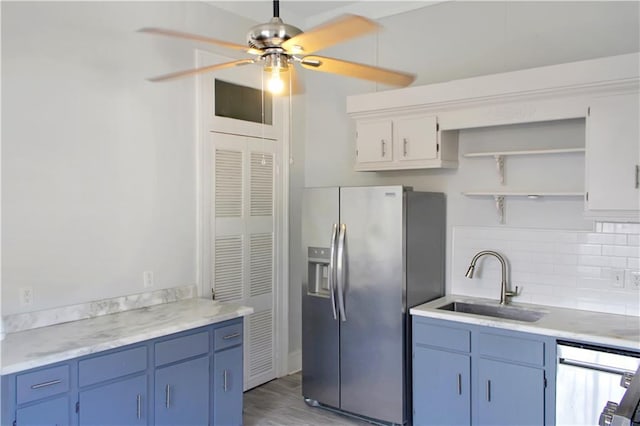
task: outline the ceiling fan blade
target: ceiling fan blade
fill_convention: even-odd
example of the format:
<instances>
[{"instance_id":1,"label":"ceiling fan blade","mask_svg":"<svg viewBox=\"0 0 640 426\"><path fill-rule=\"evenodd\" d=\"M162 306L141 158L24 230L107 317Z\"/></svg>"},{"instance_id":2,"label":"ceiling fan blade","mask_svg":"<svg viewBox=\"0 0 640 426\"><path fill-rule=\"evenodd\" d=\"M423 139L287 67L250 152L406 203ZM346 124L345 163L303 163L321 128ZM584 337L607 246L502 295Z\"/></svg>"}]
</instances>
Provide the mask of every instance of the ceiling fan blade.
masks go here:
<instances>
[{"instance_id":1,"label":"ceiling fan blade","mask_svg":"<svg viewBox=\"0 0 640 426\"><path fill-rule=\"evenodd\" d=\"M406 87L413 82L416 76L412 74L387 69L348 61L318 56L304 56L300 62L302 66L308 69L338 74L351 77L368 80L385 84Z\"/></svg>"},{"instance_id":2,"label":"ceiling fan blade","mask_svg":"<svg viewBox=\"0 0 640 426\"><path fill-rule=\"evenodd\" d=\"M165 81L186 76L203 73L211 71L233 67L243 65L254 63L255 61L251 59L243 59L240 60L224 63L202 67L194 69L185 70L171 73L154 77L148 79L149 81L154 82Z\"/></svg>"},{"instance_id":3,"label":"ceiling fan blade","mask_svg":"<svg viewBox=\"0 0 640 426\"><path fill-rule=\"evenodd\" d=\"M320 25L308 31L297 35L284 42L282 46L285 50L294 54L311 53L328 47L341 42L378 30L380 25L366 18L356 15L344 15L333 20Z\"/></svg>"},{"instance_id":4,"label":"ceiling fan blade","mask_svg":"<svg viewBox=\"0 0 640 426\"><path fill-rule=\"evenodd\" d=\"M220 46L231 49L244 51L251 54L261 55L262 53L260 50L247 47L247 46L208 37L172 30L152 27L140 28L137 32L141 32L165 36L181 38L194 41L203 42Z\"/></svg>"}]
</instances>

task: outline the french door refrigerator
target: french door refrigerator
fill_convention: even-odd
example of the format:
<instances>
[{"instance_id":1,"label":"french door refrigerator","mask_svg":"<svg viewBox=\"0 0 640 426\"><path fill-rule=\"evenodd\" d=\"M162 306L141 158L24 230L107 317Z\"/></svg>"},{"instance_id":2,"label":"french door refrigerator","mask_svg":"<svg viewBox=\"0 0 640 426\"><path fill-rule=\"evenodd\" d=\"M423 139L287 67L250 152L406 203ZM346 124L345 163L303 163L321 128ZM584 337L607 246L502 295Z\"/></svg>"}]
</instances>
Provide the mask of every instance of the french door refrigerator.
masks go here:
<instances>
[{"instance_id":1,"label":"french door refrigerator","mask_svg":"<svg viewBox=\"0 0 640 426\"><path fill-rule=\"evenodd\" d=\"M400 186L357 187L309 188L303 193L302 237L306 260L302 292L302 392L306 402L311 405L321 405L387 423L404 424L411 421L411 360L409 308L444 295L445 233L445 194L419 192Z\"/></svg>"}]
</instances>

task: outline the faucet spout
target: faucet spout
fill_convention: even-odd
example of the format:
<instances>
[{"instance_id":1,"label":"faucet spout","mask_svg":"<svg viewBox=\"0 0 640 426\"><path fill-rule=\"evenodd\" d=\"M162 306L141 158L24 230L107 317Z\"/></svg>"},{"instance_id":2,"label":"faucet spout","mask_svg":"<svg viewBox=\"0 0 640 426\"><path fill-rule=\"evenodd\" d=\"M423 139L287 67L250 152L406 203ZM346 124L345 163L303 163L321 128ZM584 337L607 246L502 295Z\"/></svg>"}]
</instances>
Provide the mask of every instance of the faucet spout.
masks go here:
<instances>
[{"instance_id":1,"label":"faucet spout","mask_svg":"<svg viewBox=\"0 0 640 426\"><path fill-rule=\"evenodd\" d=\"M500 304L504 305L508 303L508 297L513 297L518 295L518 290L517 286L515 292L509 291L507 289L507 270L506 261L504 257L499 253L495 251L491 250L485 250L477 253L472 259L469 267L465 275L468 278L472 279L475 268L477 260L483 256L488 255L492 256L498 259L501 265L501 285Z\"/></svg>"}]
</instances>

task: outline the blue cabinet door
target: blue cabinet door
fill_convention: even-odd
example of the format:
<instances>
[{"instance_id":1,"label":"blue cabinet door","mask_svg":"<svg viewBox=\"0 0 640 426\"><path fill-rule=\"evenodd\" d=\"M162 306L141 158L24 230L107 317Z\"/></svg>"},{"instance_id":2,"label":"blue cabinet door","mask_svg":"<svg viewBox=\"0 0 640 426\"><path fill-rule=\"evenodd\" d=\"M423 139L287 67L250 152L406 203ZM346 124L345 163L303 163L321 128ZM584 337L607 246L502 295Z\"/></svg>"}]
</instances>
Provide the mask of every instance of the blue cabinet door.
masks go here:
<instances>
[{"instance_id":1,"label":"blue cabinet door","mask_svg":"<svg viewBox=\"0 0 640 426\"><path fill-rule=\"evenodd\" d=\"M16 411L16 426L28 426L32 425L45 426L63 426L71 424L70 419L70 405L68 395L59 397L38 403L27 407L21 408Z\"/></svg>"},{"instance_id":2,"label":"blue cabinet door","mask_svg":"<svg viewBox=\"0 0 640 426\"><path fill-rule=\"evenodd\" d=\"M80 408L79 415L79 422L80 426L91 425L147 425L149 403L147 395L147 375L142 375L88 390L81 391L79 395Z\"/></svg>"},{"instance_id":3,"label":"blue cabinet door","mask_svg":"<svg viewBox=\"0 0 640 426\"><path fill-rule=\"evenodd\" d=\"M214 353L214 397L213 424L217 426L237 426L242 424L243 382L243 355L242 346Z\"/></svg>"},{"instance_id":4,"label":"blue cabinet door","mask_svg":"<svg viewBox=\"0 0 640 426\"><path fill-rule=\"evenodd\" d=\"M417 426L430 425L470 425L471 418L470 381L470 356L416 346L414 350L413 371L413 405L414 413L413 424Z\"/></svg>"},{"instance_id":5,"label":"blue cabinet door","mask_svg":"<svg viewBox=\"0 0 640 426\"><path fill-rule=\"evenodd\" d=\"M210 361L208 356L198 358L156 369L155 374L155 425L205 425L209 424L210 378Z\"/></svg>"},{"instance_id":6,"label":"blue cabinet door","mask_svg":"<svg viewBox=\"0 0 640 426\"><path fill-rule=\"evenodd\" d=\"M481 358L478 363L478 382L476 385L478 402L477 425L537 425L544 425L545 418L544 393L544 370L541 369Z\"/></svg>"}]
</instances>

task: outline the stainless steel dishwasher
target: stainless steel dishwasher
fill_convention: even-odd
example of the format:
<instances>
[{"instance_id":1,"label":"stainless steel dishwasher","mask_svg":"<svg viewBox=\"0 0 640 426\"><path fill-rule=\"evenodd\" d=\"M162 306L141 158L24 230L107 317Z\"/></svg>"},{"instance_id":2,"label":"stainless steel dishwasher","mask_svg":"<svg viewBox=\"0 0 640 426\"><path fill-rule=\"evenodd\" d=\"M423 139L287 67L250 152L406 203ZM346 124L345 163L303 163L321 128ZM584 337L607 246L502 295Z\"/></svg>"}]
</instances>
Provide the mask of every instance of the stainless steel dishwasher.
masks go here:
<instances>
[{"instance_id":1,"label":"stainless steel dishwasher","mask_svg":"<svg viewBox=\"0 0 640 426\"><path fill-rule=\"evenodd\" d=\"M623 386L628 383L640 365L640 354L622 350L614 350L595 346L578 344L570 342L558 342L557 353L556 400L556 426L598 425L603 408L609 401L620 401L626 390Z\"/></svg>"}]
</instances>

